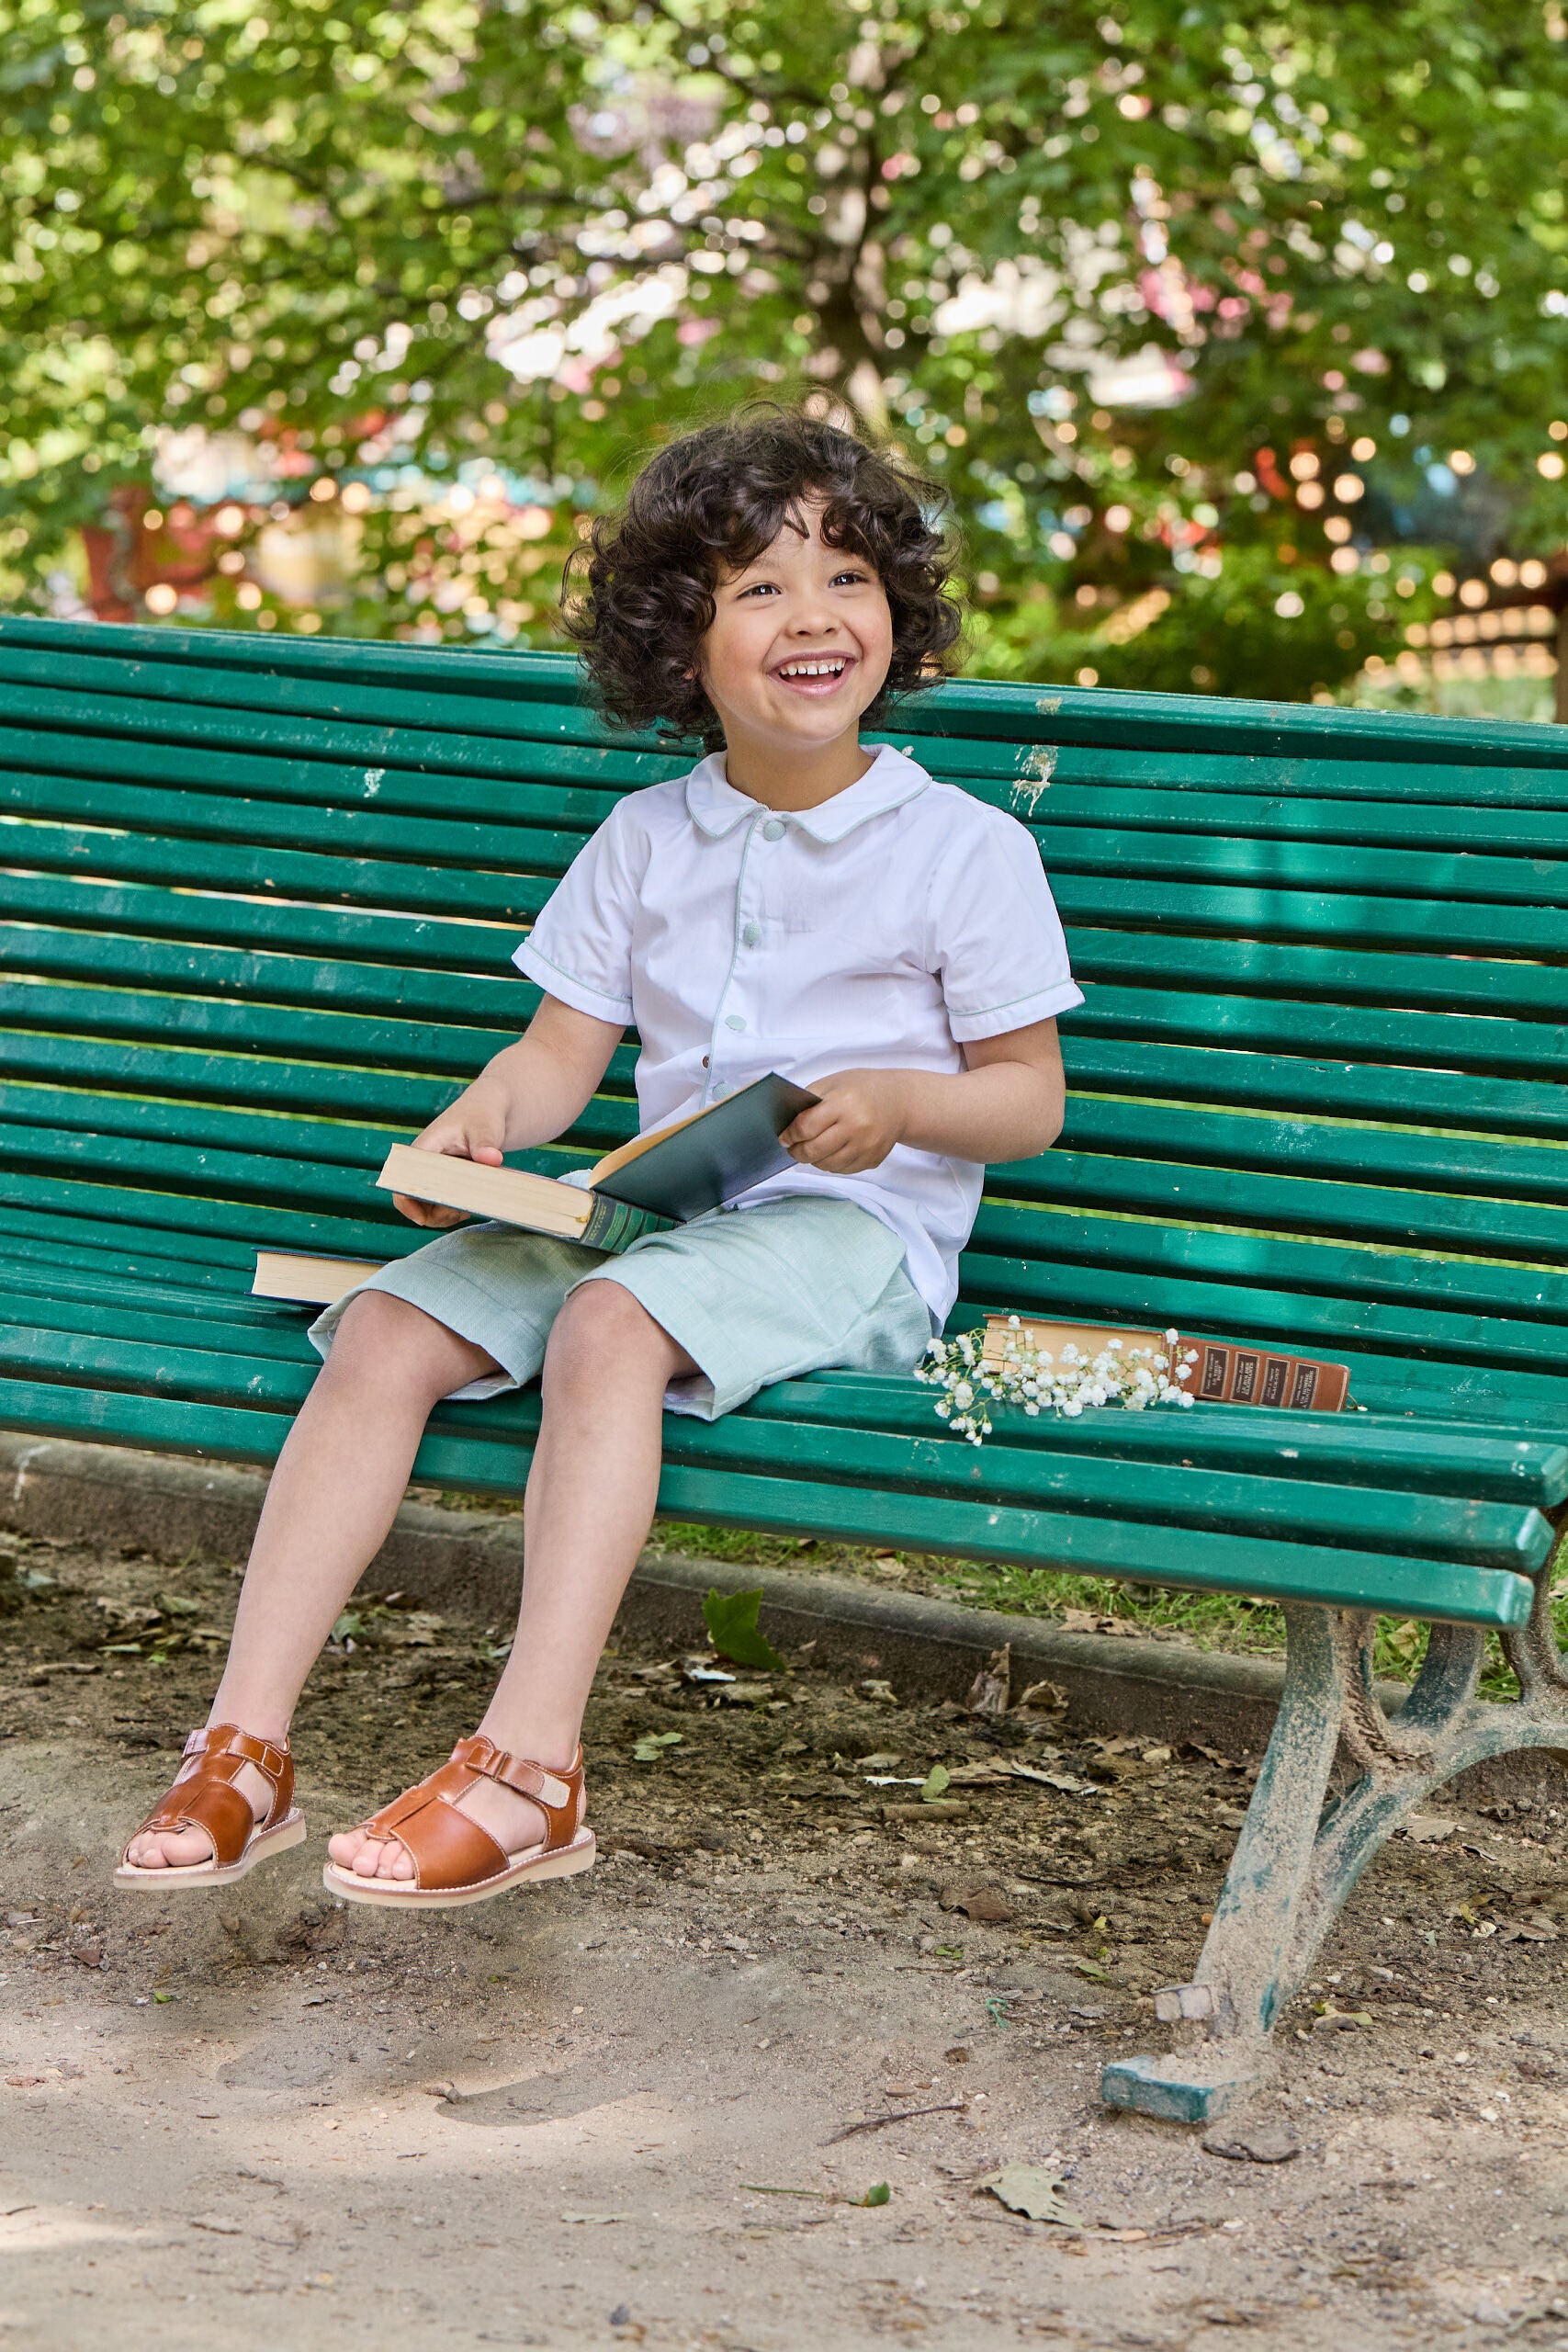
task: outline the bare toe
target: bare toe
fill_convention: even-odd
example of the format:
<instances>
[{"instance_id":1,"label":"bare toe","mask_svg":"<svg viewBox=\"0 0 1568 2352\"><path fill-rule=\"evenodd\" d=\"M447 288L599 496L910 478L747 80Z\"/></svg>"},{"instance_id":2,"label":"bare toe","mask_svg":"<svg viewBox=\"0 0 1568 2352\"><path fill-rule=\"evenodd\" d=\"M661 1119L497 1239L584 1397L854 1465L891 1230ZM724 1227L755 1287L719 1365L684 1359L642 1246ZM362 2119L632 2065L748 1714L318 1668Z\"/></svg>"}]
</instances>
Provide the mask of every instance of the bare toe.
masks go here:
<instances>
[{"instance_id":1,"label":"bare toe","mask_svg":"<svg viewBox=\"0 0 1568 2352\"><path fill-rule=\"evenodd\" d=\"M128 1850L129 1859L137 1867L150 1869L186 1867L209 1860L214 1852L211 1841L204 1830L191 1830L141 1833L131 1843Z\"/></svg>"}]
</instances>

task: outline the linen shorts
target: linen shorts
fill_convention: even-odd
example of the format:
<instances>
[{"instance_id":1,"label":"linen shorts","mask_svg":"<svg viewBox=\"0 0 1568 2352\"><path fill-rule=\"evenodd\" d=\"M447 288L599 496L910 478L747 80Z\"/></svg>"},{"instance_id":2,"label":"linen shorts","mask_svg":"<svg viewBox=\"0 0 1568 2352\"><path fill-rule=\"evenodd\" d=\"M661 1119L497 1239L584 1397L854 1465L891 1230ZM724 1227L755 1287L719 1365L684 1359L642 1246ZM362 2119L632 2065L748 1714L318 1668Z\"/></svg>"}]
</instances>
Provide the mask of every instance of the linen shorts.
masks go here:
<instances>
[{"instance_id":1,"label":"linen shorts","mask_svg":"<svg viewBox=\"0 0 1568 2352\"><path fill-rule=\"evenodd\" d=\"M872 1214L848 1200L801 1195L766 1201L751 1208L722 1209L640 1239L617 1255L495 1222L454 1228L367 1279L323 1311L308 1334L324 1359L347 1304L364 1290L380 1290L407 1300L490 1354L502 1369L452 1392L450 1401L481 1399L523 1385L541 1370L551 1326L567 1297L584 1281L609 1280L627 1289L701 1369L667 1388L665 1408L712 1420L734 1409L765 1385L827 1367L907 1374L932 1337L930 1312L907 1274L901 1240Z\"/></svg>"}]
</instances>

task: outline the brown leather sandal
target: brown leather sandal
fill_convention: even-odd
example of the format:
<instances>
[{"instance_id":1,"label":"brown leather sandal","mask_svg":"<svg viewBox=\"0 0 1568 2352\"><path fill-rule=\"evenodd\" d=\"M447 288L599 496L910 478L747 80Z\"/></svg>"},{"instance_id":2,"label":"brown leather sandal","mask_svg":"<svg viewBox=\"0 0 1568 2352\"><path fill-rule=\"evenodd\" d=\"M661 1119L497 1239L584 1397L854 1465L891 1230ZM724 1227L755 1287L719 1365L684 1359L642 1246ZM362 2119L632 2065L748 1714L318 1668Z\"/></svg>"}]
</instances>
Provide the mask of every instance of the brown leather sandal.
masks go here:
<instances>
[{"instance_id":1,"label":"brown leather sandal","mask_svg":"<svg viewBox=\"0 0 1568 2352\"><path fill-rule=\"evenodd\" d=\"M322 1872L326 1889L346 1900L389 1907L456 1908L485 1899L523 1883L570 1876L592 1867L597 1855L594 1836L584 1825L586 1803L581 1747L568 1769L546 1768L500 1750L486 1736L477 1735L459 1740L448 1762L359 1826L370 1837L400 1841L415 1867L412 1879L365 1878L329 1860ZM533 1801L547 1817L547 1836L541 1843L509 1855L485 1828L460 1809L457 1800L483 1776Z\"/></svg>"},{"instance_id":2,"label":"brown leather sandal","mask_svg":"<svg viewBox=\"0 0 1568 2352\"><path fill-rule=\"evenodd\" d=\"M152 1889L229 1885L243 1878L256 1864L299 1843L307 1834L304 1817L293 1804L294 1772L288 1744L258 1739L231 1724L194 1730L186 1743L184 1765L168 1792L127 1844L114 1875L116 1884ZM212 1841L213 1853L203 1861L186 1865L139 1866L129 1860L129 1844L146 1832L192 1830L202 1829ZM274 1786L273 1802L259 1823L237 1783L247 1765L256 1768Z\"/></svg>"}]
</instances>

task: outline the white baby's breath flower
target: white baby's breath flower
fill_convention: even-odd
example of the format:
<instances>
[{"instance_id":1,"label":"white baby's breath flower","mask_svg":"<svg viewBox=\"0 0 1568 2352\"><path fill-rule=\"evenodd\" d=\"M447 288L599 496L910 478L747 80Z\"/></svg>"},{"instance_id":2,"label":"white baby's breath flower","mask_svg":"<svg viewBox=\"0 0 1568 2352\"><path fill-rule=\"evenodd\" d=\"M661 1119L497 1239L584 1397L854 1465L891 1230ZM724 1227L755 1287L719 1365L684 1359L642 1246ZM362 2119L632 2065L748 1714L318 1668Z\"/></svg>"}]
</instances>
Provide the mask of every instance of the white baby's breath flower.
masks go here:
<instances>
[{"instance_id":1,"label":"white baby's breath flower","mask_svg":"<svg viewBox=\"0 0 1568 2352\"><path fill-rule=\"evenodd\" d=\"M1021 1338L1020 1317L1010 1317L1000 1351L984 1354L984 1334L967 1331L949 1340L932 1340L917 1375L941 1391L932 1408L954 1437L976 1447L993 1431L989 1406L1020 1408L1028 1419L1044 1412L1078 1419L1085 1409L1118 1406L1139 1412L1159 1404L1190 1408L1195 1400L1187 1386L1197 1351L1180 1351L1183 1362L1176 1363L1176 1333L1167 1333L1167 1349L1131 1346L1112 1336L1093 1353L1065 1342L1059 1358Z\"/></svg>"}]
</instances>

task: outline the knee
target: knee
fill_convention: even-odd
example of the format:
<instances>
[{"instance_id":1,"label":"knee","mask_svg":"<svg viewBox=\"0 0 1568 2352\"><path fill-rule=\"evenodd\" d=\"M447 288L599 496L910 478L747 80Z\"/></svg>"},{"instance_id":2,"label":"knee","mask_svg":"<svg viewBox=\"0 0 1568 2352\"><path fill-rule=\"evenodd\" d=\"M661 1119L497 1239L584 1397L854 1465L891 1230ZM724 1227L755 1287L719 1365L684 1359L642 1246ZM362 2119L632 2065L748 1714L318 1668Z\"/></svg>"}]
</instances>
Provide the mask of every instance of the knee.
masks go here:
<instances>
[{"instance_id":1,"label":"knee","mask_svg":"<svg viewBox=\"0 0 1568 2352\"><path fill-rule=\"evenodd\" d=\"M663 1337L658 1325L629 1292L614 1281L589 1281L573 1292L565 1302L551 1330L543 1373L547 1387L599 1378L612 1363L624 1363L644 1352L651 1352Z\"/></svg>"},{"instance_id":2,"label":"knee","mask_svg":"<svg viewBox=\"0 0 1568 2352\"><path fill-rule=\"evenodd\" d=\"M322 1371L335 1382L369 1379L381 1387L389 1380L417 1383L428 1351L421 1341L432 1329L431 1318L408 1302L389 1293L367 1290L351 1301L337 1324Z\"/></svg>"}]
</instances>

